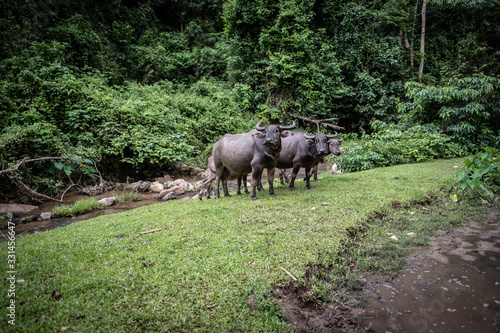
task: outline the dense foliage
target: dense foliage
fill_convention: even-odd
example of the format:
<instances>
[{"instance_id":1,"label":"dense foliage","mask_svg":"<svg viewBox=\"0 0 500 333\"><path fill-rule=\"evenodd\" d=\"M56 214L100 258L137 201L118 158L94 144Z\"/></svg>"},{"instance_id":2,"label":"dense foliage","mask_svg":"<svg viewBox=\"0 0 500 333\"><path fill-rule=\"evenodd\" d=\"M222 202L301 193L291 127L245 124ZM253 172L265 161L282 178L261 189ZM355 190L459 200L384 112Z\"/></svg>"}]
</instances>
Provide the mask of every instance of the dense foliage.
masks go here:
<instances>
[{"instance_id":1,"label":"dense foliage","mask_svg":"<svg viewBox=\"0 0 500 333\"><path fill-rule=\"evenodd\" d=\"M63 184L80 178L90 180L87 166L79 162L86 159L107 177L148 176L166 173L173 161L204 161L213 143L224 133L248 131L260 120L288 122L290 112L317 119L340 117L339 124L352 133L380 132L373 124L396 124L401 128L425 127L433 130L414 136L415 140L453 142L452 152L472 153L484 146L498 146L500 139L499 55L500 33L496 19L500 13L498 2L491 0L477 2L436 0L428 2L424 75L420 81L417 70L422 54L418 52L420 42L421 2L367 0L359 2L324 0L307 1L303 0L263 1L229 0L81 1L65 0L19 1L7 0L0 3L0 160L4 171L26 157L60 156L69 158L61 165L46 161L24 166L27 171L0 175L3 199L15 188L11 179L16 178L43 191L61 189ZM447 149L430 148L424 157L449 156ZM368 151L357 154L360 165L374 162L364 159ZM392 158L382 157L380 165L387 165ZM372 154L384 155L373 149ZM407 138L412 133L400 133ZM383 135L374 140L384 140Z\"/></svg>"},{"instance_id":2,"label":"dense foliage","mask_svg":"<svg viewBox=\"0 0 500 333\"><path fill-rule=\"evenodd\" d=\"M394 165L409 163L420 162L440 158L449 158L463 156L467 153L459 144L453 141L451 137L435 131L435 129L419 126L415 126L410 128L405 129L397 127L384 128L369 135L363 135L360 143L351 145L345 147L344 152L340 157L333 157L340 167L345 172L353 172Z\"/></svg>"}]
</instances>

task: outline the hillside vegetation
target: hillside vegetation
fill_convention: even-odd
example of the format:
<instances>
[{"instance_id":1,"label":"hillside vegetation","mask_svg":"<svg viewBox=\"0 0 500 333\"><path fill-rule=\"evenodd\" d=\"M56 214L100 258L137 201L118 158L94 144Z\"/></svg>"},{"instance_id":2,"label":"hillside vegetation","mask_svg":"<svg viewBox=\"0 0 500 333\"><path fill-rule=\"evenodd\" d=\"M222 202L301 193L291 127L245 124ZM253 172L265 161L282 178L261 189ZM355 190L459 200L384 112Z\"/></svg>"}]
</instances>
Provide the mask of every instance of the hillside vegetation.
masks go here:
<instances>
[{"instance_id":1,"label":"hillside vegetation","mask_svg":"<svg viewBox=\"0 0 500 333\"><path fill-rule=\"evenodd\" d=\"M415 130L453 144L454 156L474 153L483 147L499 145L499 26L497 20L500 13L498 1L429 1L424 8L423 2L310 0L256 1L232 0L81 1L63 0L21 1L7 0L0 3L0 160L2 171L11 170L25 158L59 157L63 160L36 160L12 171L0 173L2 202L22 195L25 202L42 199L25 190L25 185L38 193L55 196L74 183L83 186L99 181L99 174L107 180L158 176L170 171L175 160L203 166L214 142L224 134L248 131L259 121L289 123L291 112L316 119L339 117L338 124L353 136L376 134L392 128L403 132ZM420 34L425 23L426 35ZM314 133L317 128L305 128Z\"/></svg>"}]
</instances>

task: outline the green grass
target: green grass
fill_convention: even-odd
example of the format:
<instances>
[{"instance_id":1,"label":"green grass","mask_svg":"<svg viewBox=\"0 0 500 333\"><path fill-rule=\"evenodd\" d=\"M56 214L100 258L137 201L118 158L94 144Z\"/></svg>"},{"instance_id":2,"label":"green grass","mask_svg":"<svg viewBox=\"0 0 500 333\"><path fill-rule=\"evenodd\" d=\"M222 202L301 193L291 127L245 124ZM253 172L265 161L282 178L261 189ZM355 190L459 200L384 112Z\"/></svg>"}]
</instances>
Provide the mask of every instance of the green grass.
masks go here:
<instances>
[{"instance_id":1,"label":"green grass","mask_svg":"<svg viewBox=\"0 0 500 333\"><path fill-rule=\"evenodd\" d=\"M334 301L340 297L332 282L354 281L357 275L366 270L382 270L385 264L401 257L408 248L423 244L436 228L452 227L461 212L460 205L438 200L443 181L455 175L454 165L462 164L461 160L439 160L420 164L404 165L336 176L321 175L313 190L306 190L303 181L296 182L297 191L293 192L285 186L275 185L277 197L270 197L267 192L258 193L261 200L254 202L247 195L215 200L182 200L157 204L74 223L65 227L16 239L16 278L25 280L16 284L16 331L39 332L52 332L66 326L77 332L133 332L137 331L202 332L234 331L249 332L280 332L288 329L282 315L270 298L271 287L291 280L279 267L284 267L304 284L307 266L326 267L330 270L317 275L317 283L312 283L311 292L320 301ZM450 211L448 218L431 224L424 216L431 216L434 208L425 210L431 200L440 202L441 210ZM258 303L258 316L245 305L251 295ZM7 292L2 292L2 320L6 323ZM389 242L387 232L392 232L400 238L399 243ZM407 208L392 208L394 201L409 204ZM142 231L168 227L162 231L140 235ZM404 236L410 230L418 234L417 239ZM4 332L14 331L12 326L2 324ZM62 295L57 299L51 295L54 289ZM0 245L3 254L7 252L7 243ZM0 275L5 282L6 274L3 269ZM328 283L321 277L329 273ZM359 237L353 235L353 230L358 230ZM479 210L467 214L480 214Z\"/></svg>"},{"instance_id":2,"label":"green grass","mask_svg":"<svg viewBox=\"0 0 500 333\"><path fill-rule=\"evenodd\" d=\"M97 210L101 209L104 207L99 201L94 198L90 198L86 199L80 200L72 204L68 205L62 205L54 207L52 211L55 216L58 217L63 216L67 217L71 217L83 214Z\"/></svg>"},{"instance_id":3,"label":"green grass","mask_svg":"<svg viewBox=\"0 0 500 333\"><path fill-rule=\"evenodd\" d=\"M137 192L131 191L133 192L127 191L125 192L120 193L122 194L117 194L113 192L111 196L115 197L115 202L117 203L121 203L129 201L140 201L142 198L141 194Z\"/></svg>"}]
</instances>

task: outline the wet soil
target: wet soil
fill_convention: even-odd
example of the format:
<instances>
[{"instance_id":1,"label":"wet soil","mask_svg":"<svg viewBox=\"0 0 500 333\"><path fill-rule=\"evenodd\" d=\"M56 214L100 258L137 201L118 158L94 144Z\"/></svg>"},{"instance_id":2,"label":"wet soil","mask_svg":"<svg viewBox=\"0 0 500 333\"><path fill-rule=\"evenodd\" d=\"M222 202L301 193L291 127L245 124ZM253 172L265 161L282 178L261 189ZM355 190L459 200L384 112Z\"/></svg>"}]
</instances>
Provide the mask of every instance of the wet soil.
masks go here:
<instances>
[{"instance_id":1,"label":"wet soil","mask_svg":"<svg viewBox=\"0 0 500 333\"><path fill-rule=\"evenodd\" d=\"M431 241L429 246L421 249L407 258L407 264L399 274L390 282L376 281L363 291L366 298L363 312L359 317L367 328L374 332L500 332L500 210L492 210L485 224L479 224L474 221L469 221L469 226L450 231L441 231Z\"/></svg>"},{"instance_id":2,"label":"wet soil","mask_svg":"<svg viewBox=\"0 0 500 333\"><path fill-rule=\"evenodd\" d=\"M450 231L439 231L437 236L432 239L429 246L421 248L407 258L406 266L392 278L374 277L363 286L354 287L347 296L345 305L361 295L364 300L359 308L327 304L320 306L317 301L308 297L307 274L305 285L299 287L293 284L273 288L273 298L286 314L287 321L296 332L372 332L376 333L399 332L479 332L483 333L500 332L500 210L493 209L484 225L469 220L469 226Z\"/></svg>"}]
</instances>

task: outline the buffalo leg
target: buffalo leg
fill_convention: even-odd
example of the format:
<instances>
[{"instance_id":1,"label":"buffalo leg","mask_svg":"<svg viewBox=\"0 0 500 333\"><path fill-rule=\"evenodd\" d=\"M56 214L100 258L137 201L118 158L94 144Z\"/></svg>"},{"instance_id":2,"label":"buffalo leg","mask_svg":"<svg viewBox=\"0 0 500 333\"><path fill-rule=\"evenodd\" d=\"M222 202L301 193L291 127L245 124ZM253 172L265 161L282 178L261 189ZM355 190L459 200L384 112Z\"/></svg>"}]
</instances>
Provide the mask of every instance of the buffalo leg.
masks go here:
<instances>
[{"instance_id":1,"label":"buffalo leg","mask_svg":"<svg viewBox=\"0 0 500 333\"><path fill-rule=\"evenodd\" d=\"M306 188L309 189L314 189L314 187L312 187L310 182L310 178L312 174L311 173L311 168L306 168L305 171Z\"/></svg>"},{"instance_id":2,"label":"buffalo leg","mask_svg":"<svg viewBox=\"0 0 500 333\"><path fill-rule=\"evenodd\" d=\"M275 168L271 168L273 169L267 169L268 182L269 186L269 194L272 196L276 196L275 191L274 193L274 188L273 183L274 185L274 180Z\"/></svg>"},{"instance_id":3,"label":"buffalo leg","mask_svg":"<svg viewBox=\"0 0 500 333\"><path fill-rule=\"evenodd\" d=\"M250 193L247 186L247 175L246 175L242 177L244 189L245 193L248 194Z\"/></svg>"},{"instance_id":4,"label":"buffalo leg","mask_svg":"<svg viewBox=\"0 0 500 333\"><path fill-rule=\"evenodd\" d=\"M232 197L231 196L229 193L228 186L227 184L230 173L230 171L226 168L225 167L222 176L223 184L224 196L228 197Z\"/></svg>"},{"instance_id":5,"label":"buffalo leg","mask_svg":"<svg viewBox=\"0 0 500 333\"><path fill-rule=\"evenodd\" d=\"M300 165L298 165L293 167L292 172L289 188L293 191L295 190L294 185L295 180L300 169Z\"/></svg>"},{"instance_id":6,"label":"buffalo leg","mask_svg":"<svg viewBox=\"0 0 500 333\"><path fill-rule=\"evenodd\" d=\"M256 167L252 166L252 181L251 183L252 187L251 198L254 200L258 200L258 198L256 195L256 190L259 184L261 175L262 173L262 168L260 167Z\"/></svg>"},{"instance_id":7,"label":"buffalo leg","mask_svg":"<svg viewBox=\"0 0 500 333\"><path fill-rule=\"evenodd\" d=\"M312 172L314 175L314 181L318 181L318 176L317 178L318 172L318 164L315 163L313 168Z\"/></svg>"},{"instance_id":8,"label":"buffalo leg","mask_svg":"<svg viewBox=\"0 0 500 333\"><path fill-rule=\"evenodd\" d=\"M259 178L257 188L258 191L264 191L264 189L262 183L262 175L264 170L262 168L259 176Z\"/></svg>"}]
</instances>

